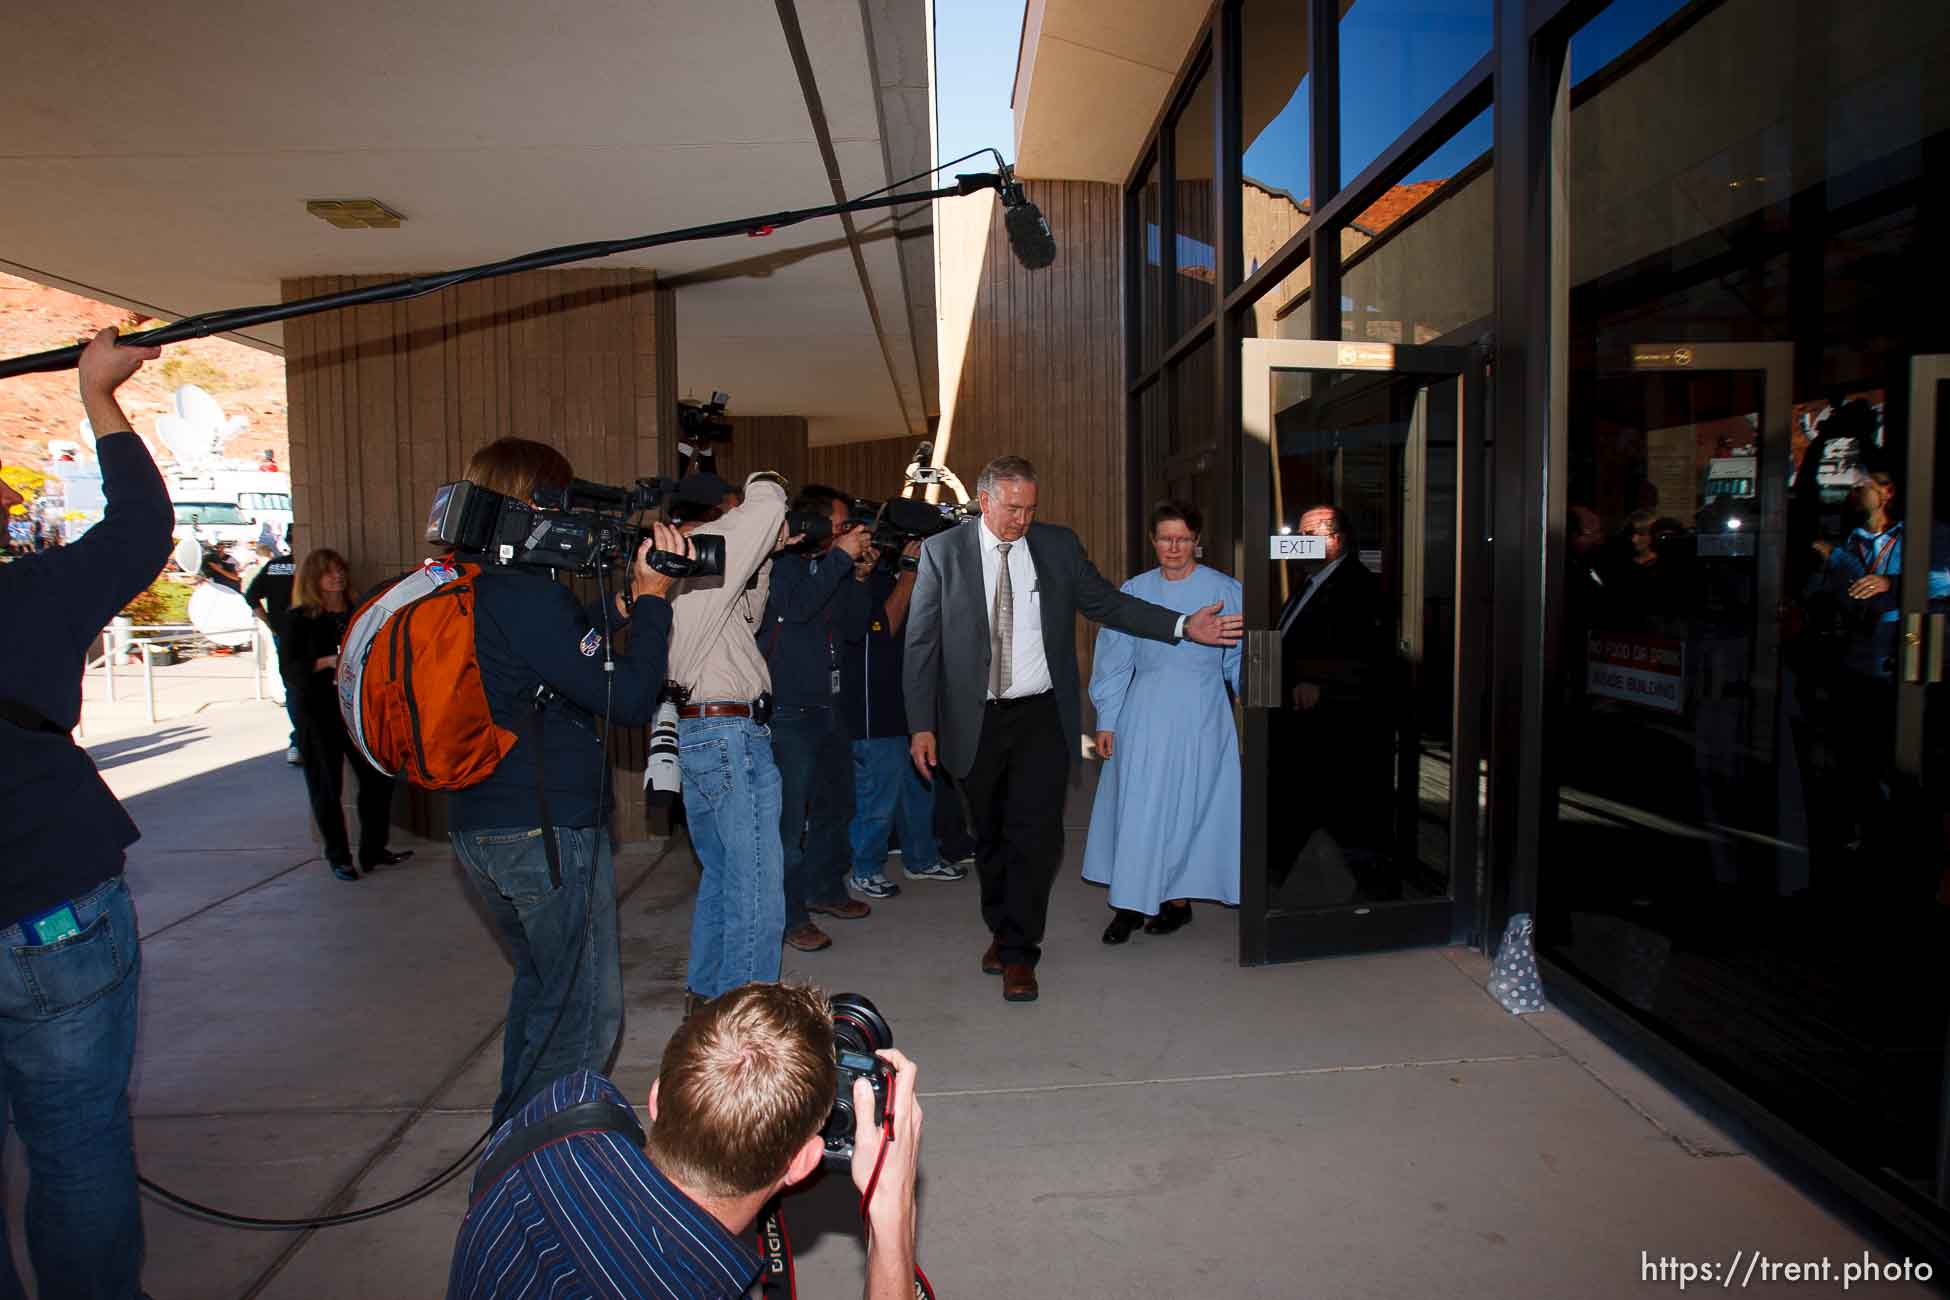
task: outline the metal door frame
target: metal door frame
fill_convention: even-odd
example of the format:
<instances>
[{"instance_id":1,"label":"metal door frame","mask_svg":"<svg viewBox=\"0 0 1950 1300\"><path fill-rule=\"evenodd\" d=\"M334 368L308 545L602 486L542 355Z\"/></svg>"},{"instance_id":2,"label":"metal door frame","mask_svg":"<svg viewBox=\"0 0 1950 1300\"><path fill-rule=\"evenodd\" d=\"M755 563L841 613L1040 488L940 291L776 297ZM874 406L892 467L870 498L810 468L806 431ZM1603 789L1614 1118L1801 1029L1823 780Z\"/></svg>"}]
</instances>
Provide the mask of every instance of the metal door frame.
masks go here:
<instances>
[{"instance_id":1,"label":"metal door frame","mask_svg":"<svg viewBox=\"0 0 1950 1300\"><path fill-rule=\"evenodd\" d=\"M1239 940L1242 965L1414 946L1483 941L1484 859L1481 851L1480 776L1487 722L1483 712L1489 569L1483 490L1487 468L1483 460L1487 352L1483 348L1310 340L1246 339L1241 341L1241 398L1239 576L1248 586L1248 626L1244 665L1245 758L1242 787L1242 879ZM1268 715L1281 696L1278 629L1252 626L1260 617L1272 565L1265 540L1273 535L1274 375L1276 371L1388 374L1456 383L1455 655L1451 708L1450 892L1445 899L1370 904L1269 915L1267 908Z\"/></svg>"},{"instance_id":2,"label":"metal door frame","mask_svg":"<svg viewBox=\"0 0 1950 1300\"><path fill-rule=\"evenodd\" d=\"M1935 473L1939 384L1950 380L1950 354L1921 354L1911 357L1907 462L1900 500L1903 518L1922 529L1905 522L1905 557L1899 587L1900 609L1904 611L1897 667L1896 771L1901 775L1922 782L1925 691L1945 682L1946 639L1950 637L1950 617L1928 613L1928 574L1932 562L1931 533L1936 518ZM1950 1193L1950 1146L1946 1144L1943 1162L1943 1190Z\"/></svg>"}]
</instances>

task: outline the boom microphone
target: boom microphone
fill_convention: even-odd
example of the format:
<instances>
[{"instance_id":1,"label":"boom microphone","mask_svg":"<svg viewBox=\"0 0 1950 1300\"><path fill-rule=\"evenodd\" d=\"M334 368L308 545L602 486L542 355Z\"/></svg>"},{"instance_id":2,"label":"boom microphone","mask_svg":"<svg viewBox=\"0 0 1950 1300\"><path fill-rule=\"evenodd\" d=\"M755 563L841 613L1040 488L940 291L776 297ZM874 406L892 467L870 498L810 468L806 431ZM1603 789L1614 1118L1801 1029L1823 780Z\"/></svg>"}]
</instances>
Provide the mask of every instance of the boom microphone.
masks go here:
<instances>
[{"instance_id":1,"label":"boom microphone","mask_svg":"<svg viewBox=\"0 0 1950 1300\"><path fill-rule=\"evenodd\" d=\"M1016 258L1025 268L1034 270L1047 268L1054 262L1057 250L1048 222L1036 204L1028 199L1020 183L1016 181L1012 169L1005 166L1000 169L1001 180L1000 194L1004 209L1004 223L1008 241Z\"/></svg>"}]
</instances>

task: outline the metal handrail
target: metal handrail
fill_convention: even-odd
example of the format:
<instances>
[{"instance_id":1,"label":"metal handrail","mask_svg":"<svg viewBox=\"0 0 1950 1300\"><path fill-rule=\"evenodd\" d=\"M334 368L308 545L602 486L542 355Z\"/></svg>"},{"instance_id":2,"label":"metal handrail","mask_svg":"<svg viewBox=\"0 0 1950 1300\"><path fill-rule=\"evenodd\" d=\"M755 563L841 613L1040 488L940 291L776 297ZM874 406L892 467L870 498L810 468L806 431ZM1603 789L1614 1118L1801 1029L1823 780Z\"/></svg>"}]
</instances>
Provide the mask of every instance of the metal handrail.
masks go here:
<instances>
[{"instance_id":1,"label":"metal handrail","mask_svg":"<svg viewBox=\"0 0 1950 1300\"><path fill-rule=\"evenodd\" d=\"M100 634L101 653L99 663L104 672L109 703L117 702L114 665L115 656L134 646L144 647L140 662L144 690L146 720L152 724L157 722L153 655L145 648L161 642L194 639L216 644L190 624L133 625L120 629L110 623ZM265 673L270 657L266 651L266 628L254 619L250 628L254 695L259 702L266 698ZM92 653L84 663L84 671L98 666ZM76 733L85 735L85 729L79 721Z\"/></svg>"}]
</instances>

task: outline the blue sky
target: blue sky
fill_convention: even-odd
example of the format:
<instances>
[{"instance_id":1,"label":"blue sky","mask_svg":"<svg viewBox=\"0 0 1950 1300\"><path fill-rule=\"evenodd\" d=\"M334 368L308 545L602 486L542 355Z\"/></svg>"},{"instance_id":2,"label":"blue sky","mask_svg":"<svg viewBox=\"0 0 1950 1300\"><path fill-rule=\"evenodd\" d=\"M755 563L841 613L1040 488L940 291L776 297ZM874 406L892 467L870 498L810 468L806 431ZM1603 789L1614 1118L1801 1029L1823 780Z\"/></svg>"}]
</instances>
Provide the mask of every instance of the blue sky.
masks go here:
<instances>
[{"instance_id":1,"label":"blue sky","mask_svg":"<svg viewBox=\"0 0 1950 1300\"><path fill-rule=\"evenodd\" d=\"M994 147L1013 163L1013 120L1010 104L1024 5L1006 0L935 0L935 33L939 163L981 147ZM977 161L949 170L982 170L987 164Z\"/></svg>"}]
</instances>

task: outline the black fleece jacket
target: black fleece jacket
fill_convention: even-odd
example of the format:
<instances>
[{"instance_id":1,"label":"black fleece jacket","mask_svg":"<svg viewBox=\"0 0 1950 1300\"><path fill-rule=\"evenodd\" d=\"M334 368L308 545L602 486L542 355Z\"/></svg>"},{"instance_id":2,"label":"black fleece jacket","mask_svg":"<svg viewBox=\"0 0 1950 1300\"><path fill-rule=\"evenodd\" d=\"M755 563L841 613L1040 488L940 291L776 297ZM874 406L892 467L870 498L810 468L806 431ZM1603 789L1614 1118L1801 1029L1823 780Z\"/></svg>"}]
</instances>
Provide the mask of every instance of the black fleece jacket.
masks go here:
<instances>
[{"instance_id":1,"label":"black fleece jacket","mask_svg":"<svg viewBox=\"0 0 1950 1300\"><path fill-rule=\"evenodd\" d=\"M109 621L154 580L168 558L175 519L165 486L144 445L132 431L99 436L97 447L106 506L103 519L74 544L0 565L0 608L10 629L0 640L0 692L66 730L79 722L82 672L88 647ZM0 723L0 819L8 838L7 852L0 855L0 928L86 893L122 869L125 847L139 837L135 825L102 780L89 757L69 736Z\"/></svg>"}]
</instances>

